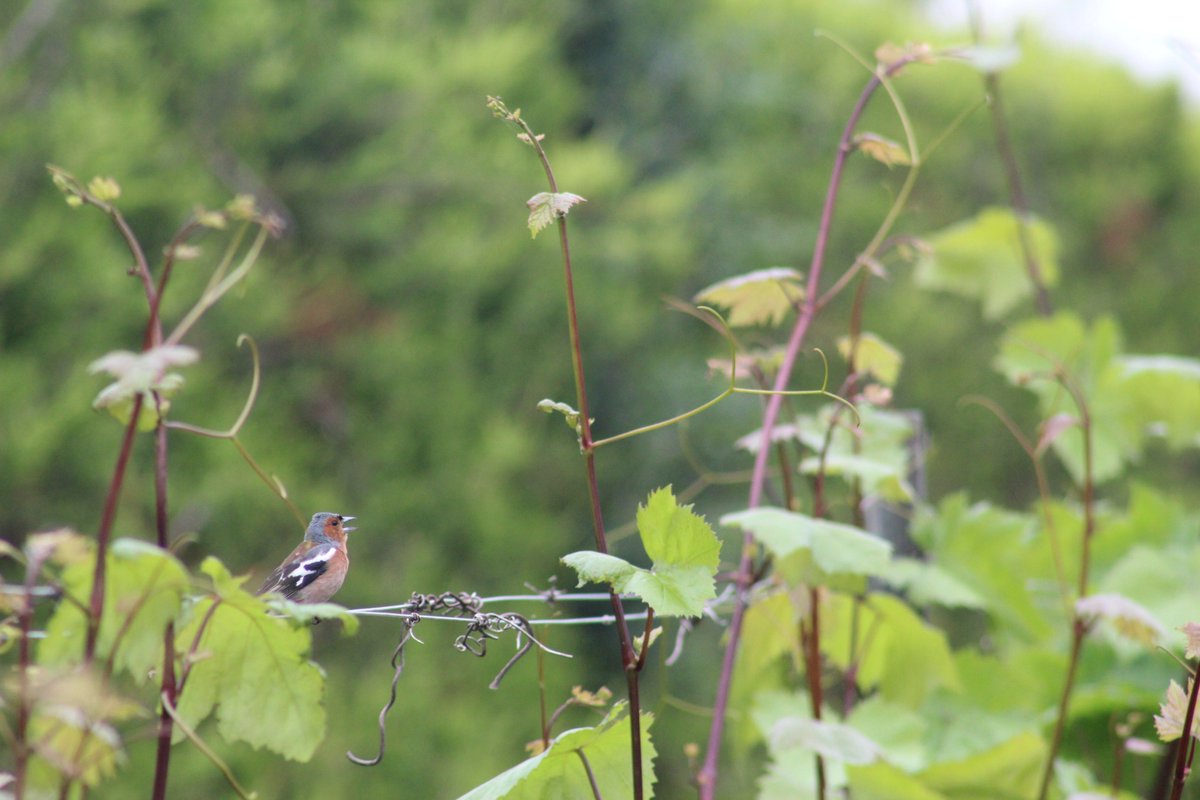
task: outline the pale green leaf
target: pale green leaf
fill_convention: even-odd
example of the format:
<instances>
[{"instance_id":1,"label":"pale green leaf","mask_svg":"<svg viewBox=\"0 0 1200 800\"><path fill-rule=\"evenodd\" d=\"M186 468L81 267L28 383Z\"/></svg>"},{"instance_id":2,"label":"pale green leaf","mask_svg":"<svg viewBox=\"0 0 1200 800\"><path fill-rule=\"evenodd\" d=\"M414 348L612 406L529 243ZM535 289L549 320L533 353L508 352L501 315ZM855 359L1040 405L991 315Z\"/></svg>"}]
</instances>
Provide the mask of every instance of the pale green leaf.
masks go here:
<instances>
[{"instance_id":1,"label":"pale green leaf","mask_svg":"<svg viewBox=\"0 0 1200 800\"><path fill-rule=\"evenodd\" d=\"M896 597L874 592L860 603L856 612L854 599L841 595L831 596L822 606L823 616L821 650L832 663L844 670L850 666L851 653L855 654L858 667L855 677L858 687L865 693L877 687L886 700L917 709L931 691L938 688L957 689L961 682L944 632L927 624L908 606ZM852 631L858 635L851 641Z\"/></svg>"},{"instance_id":2,"label":"pale green leaf","mask_svg":"<svg viewBox=\"0 0 1200 800\"><path fill-rule=\"evenodd\" d=\"M788 717L780 720L773 726L768 737L772 753L796 749L808 751L851 765L863 765L872 763L879 758L880 749L871 739L849 725L806 718Z\"/></svg>"},{"instance_id":3,"label":"pale green leaf","mask_svg":"<svg viewBox=\"0 0 1200 800\"><path fill-rule=\"evenodd\" d=\"M727 321L730 326L775 325L780 323L804 296L801 273L789 267L772 267L729 278L714 284L697 293L694 301L728 309Z\"/></svg>"},{"instance_id":4,"label":"pale green leaf","mask_svg":"<svg viewBox=\"0 0 1200 800\"><path fill-rule=\"evenodd\" d=\"M693 513L691 505L681 506L677 504L670 487L663 487L651 493L646 503L638 508L637 524L642 543L657 571L666 566L700 566L708 568L713 575L719 563L721 543L703 517Z\"/></svg>"},{"instance_id":5,"label":"pale green leaf","mask_svg":"<svg viewBox=\"0 0 1200 800\"><path fill-rule=\"evenodd\" d=\"M668 565L651 571L638 569L631 577L624 590L637 595L655 610L656 615L697 617L703 613L705 602L716 597L713 571L701 565L687 566Z\"/></svg>"},{"instance_id":6,"label":"pale green leaf","mask_svg":"<svg viewBox=\"0 0 1200 800\"><path fill-rule=\"evenodd\" d=\"M854 136L852 143L858 150L889 167L899 164L906 165L911 163L908 151L903 146L896 142L874 133L864 132Z\"/></svg>"},{"instance_id":7,"label":"pale green leaf","mask_svg":"<svg viewBox=\"0 0 1200 800\"><path fill-rule=\"evenodd\" d=\"M970 219L952 225L924 238L930 247L918 256L914 278L920 287L952 292L981 302L986 318L998 318L1032 295L1034 287L1028 275L1021 247L1018 222L1013 210L989 206ZM1049 224L1031 218L1027 223L1030 238L1038 258L1043 282L1048 286L1055 286L1059 274L1057 237Z\"/></svg>"},{"instance_id":8,"label":"pale green leaf","mask_svg":"<svg viewBox=\"0 0 1200 800\"><path fill-rule=\"evenodd\" d=\"M161 666L159 662L165 627L178 615L189 579L181 563L167 552L149 543L131 539L116 539L110 546L106 562L105 598L96 644L96 655L103 660L111 657L115 668L125 670L139 682L144 681L151 670ZM81 658L86 635L87 621L84 612L73 603L63 602L57 605L39 647L39 659L46 664L73 663ZM94 559L72 561L63 571L60 580L66 592L85 602L91 593Z\"/></svg>"},{"instance_id":9,"label":"pale green leaf","mask_svg":"<svg viewBox=\"0 0 1200 800\"><path fill-rule=\"evenodd\" d=\"M325 712L322 703L324 680L321 668L307 659L311 643L311 626L272 615L266 602L239 587L245 578L234 578L216 558L208 557L201 570L212 578L216 595L198 600L186 625L178 632L177 642L196 643L195 651L180 652L181 669L191 669L177 708L182 718L193 728L215 711L218 731L227 741L243 741L255 747L264 747L294 761L308 761L325 734Z\"/></svg>"},{"instance_id":10,"label":"pale green leaf","mask_svg":"<svg viewBox=\"0 0 1200 800\"><path fill-rule=\"evenodd\" d=\"M1010 800L1017 797L1032 797L1036 796L1046 756L1046 742L1039 736L1032 733L1022 734L987 751L956 762L935 765L919 774L920 780L933 791L939 792L950 800Z\"/></svg>"},{"instance_id":11,"label":"pale green leaf","mask_svg":"<svg viewBox=\"0 0 1200 800\"><path fill-rule=\"evenodd\" d=\"M915 772L926 767L932 756L925 745L925 736L930 724L924 713L889 701L877 694L858 702L845 722L867 735L878 748L882 759L909 772Z\"/></svg>"},{"instance_id":12,"label":"pale green leaf","mask_svg":"<svg viewBox=\"0 0 1200 800\"><path fill-rule=\"evenodd\" d=\"M878 763L865 766L852 766L847 769L849 783L854 800L947 800L946 796L927 787L917 778L888 763Z\"/></svg>"},{"instance_id":13,"label":"pale green leaf","mask_svg":"<svg viewBox=\"0 0 1200 800\"><path fill-rule=\"evenodd\" d=\"M1148 647L1153 647L1164 634L1164 627L1147 609L1125 596L1114 593L1102 593L1087 596L1076 601L1075 608L1081 618L1091 621L1102 619L1108 621L1121 635Z\"/></svg>"},{"instance_id":14,"label":"pale green leaf","mask_svg":"<svg viewBox=\"0 0 1200 800\"><path fill-rule=\"evenodd\" d=\"M547 192L540 192L529 199L526 204L530 211L528 221L528 225L533 238L557 219L566 216L574 205L587 201L582 196L567 192L552 193Z\"/></svg>"},{"instance_id":15,"label":"pale green leaf","mask_svg":"<svg viewBox=\"0 0 1200 800\"><path fill-rule=\"evenodd\" d=\"M585 755L602 797L631 797L633 792L629 758L630 720L625 703L618 703L598 726L567 731L554 738L548 749L508 770L461 796L459 800L550 800L554 798L590 798L594 796L580 753ZM641 719L643 772L645 779L645 797L652 798L654 779L653 764L656 754L649 731L654 716L644 712Z\"/></svg>"},{"instance_id":16,"label":"pale green leaf","mask_svg":"<svg viewBox=\"0 0 1200 800\"><path fill-rule=\"evenodd\" d=\"M840 337L837 342L839 353L848 361L853 357L855 370L868 372L885 385L895 387L903 361L903 355L888 343L873 333L862 332L856 340L848 336Z\"/></svg>"},{"instance_id":17,"label":"pale green leaf","mask_svg":"<svg viewBox=\"0 0 1200 800\"><path fill-rule=\"evenodd\" d=\"M892 586L905 591L913 605L940 605L949 607L984 609L988 606L986 600L970 586L935 564L912 558L894 558L879 576Z\"/></svg>"},{"instance_id":18,"label":"pale green leaf","mask_svg":"<svg viewBox=\"0 0 1200 800\"><path fill-rule=\"evenodd\" d=\"M816 566L828 574L846 573L860 575L878 575L886 566L891 554L891 545L886 541L855 527L773 507L761 507L723 516L720 523L748 531L774 554L782 558L802 550L809 550Z\"/></svg>"},{"instance_id":19,"label":"pale green leaf","mask_svg":"<svg viewBox=\"0 0 1200 800\"><path fill-rule=\"evenodd\" d=\"M580 587L588 582L608 583L618 592L624 591L630 579L638 568L621 558L593 551L579 551L563 556L560 561L578 572Z\"/></svg>"}]
</instances>

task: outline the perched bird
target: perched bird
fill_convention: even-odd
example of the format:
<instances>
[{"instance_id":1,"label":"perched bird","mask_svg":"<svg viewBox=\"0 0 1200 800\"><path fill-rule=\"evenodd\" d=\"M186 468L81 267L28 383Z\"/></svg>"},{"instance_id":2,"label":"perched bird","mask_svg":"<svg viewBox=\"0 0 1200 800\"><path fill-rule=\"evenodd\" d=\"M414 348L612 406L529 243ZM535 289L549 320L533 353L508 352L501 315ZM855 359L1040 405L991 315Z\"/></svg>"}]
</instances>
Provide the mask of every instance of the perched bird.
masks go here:
<instances>
[{"instance_id":1,"label":"perched bird","mask_svg":"<svg viewBox=\"0 0 1200 800\"><path fill-rule=\"evenodd\" d=\"M322 511L314 515L306 531L304 539L264 582L258 593L276 592L291 600L301 603L321 603L330 599L342 585L349 567L347 534L356 529L345 525L356 518Z\"/></svg>"}]
</instances>

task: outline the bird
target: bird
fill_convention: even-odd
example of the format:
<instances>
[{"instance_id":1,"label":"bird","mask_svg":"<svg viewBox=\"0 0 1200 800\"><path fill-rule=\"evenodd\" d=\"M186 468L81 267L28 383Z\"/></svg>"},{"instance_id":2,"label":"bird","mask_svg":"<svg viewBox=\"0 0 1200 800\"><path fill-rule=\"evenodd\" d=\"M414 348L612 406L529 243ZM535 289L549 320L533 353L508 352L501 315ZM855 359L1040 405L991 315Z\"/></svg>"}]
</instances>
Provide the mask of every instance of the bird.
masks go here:
<instances>
[{"instance_id":1,"label":"bird","mask_svg":"<svg viewBox=\"0 0 1200 800\"><path fill-rule=\"evenodd\" d=\"M347 534L357 529L345 525L356 517L327 512L314 514L302 541L269 576L258 591L259 595L272 592L282 594L286 599L301 603L322 603L328 601L342 586L349 567L349 557L347 547Z\"/></svg>"}]
</instances>

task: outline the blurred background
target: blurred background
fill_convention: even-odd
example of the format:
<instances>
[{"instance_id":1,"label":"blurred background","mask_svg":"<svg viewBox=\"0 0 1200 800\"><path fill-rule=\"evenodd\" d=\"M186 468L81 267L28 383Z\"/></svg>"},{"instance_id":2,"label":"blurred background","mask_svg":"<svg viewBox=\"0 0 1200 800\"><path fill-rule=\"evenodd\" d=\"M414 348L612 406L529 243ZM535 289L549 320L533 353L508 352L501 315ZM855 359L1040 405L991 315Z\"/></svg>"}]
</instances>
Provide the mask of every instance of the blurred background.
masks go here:
<instances>
[{"instance_id":1,"label":"blurred background","mask_svg":"<svg viewBox=\"0 0 1200 800\"><path fill-rule=\"evenodd\" d=\"M263 393L241 438L261 465L282 480L305 515L324 509L358 516L353 570L338 600L351 607L403 602L414 590L512 594L570 579L558 556L592 545L582 462L572 433L535 409L542 397L574 402L556 240L527 234L524 201L545 188L538 163L484 107L486 95L500 95L544 134L562 189L588 198L570 215L584 352L599 437L671 416L708 399L722 388L704 362L725 352L719 336L664 304L731 275L778 264L806 270L837 138L868 73L816 29L832 32L868 57L883 42L969 43L967 31L911 2L891 0L527 0L523 2L266 0L177 3L166 0L11 0L0 5L0 532L9 541L54 525L94 532L122 429L90 406L103 381L85 368L106 351L138 347L146 310L121 242L100 212L68 208L44 170L52 162L83 178L111 174L124 187L120 204L150 254L158 253L195 205L217 206L245 191L288 223L243 287L216 307L188 339L204 354L172 408L172 418L223 429L237 416L249 385L249 358L234 342L248 332L263 349ZM1058 228L1064 273L1054 300L1087 316L1114 314L1132 352L1195 353L1198 130L1175 82L1144 82L1102 55L1051 44L1028 28L1018 34L1022 57L1003 77L1014 139L1034 210ZM523 743L538 737L537 666L530 657L494 693L485 687L511 651L500 642L485 661L452 651L453 630L426 625L409 653L383 764L368 770L348 764L343 752L373 753L398 625L368 618L354 639L325 624L316 631L315 657L328 671L329 735L311 763L295 764L209 738L245 784L267 797L454 797L525 757ZM1023 508L1036 493L1023 454L989 415L957 404L964 394L988 394L1029 426L1033 401L1005 385L991 367L997 330L971 302L917 290L899 261L867 299L867 324L906 355L896 406L922 410L932 443L926 470L931 499L962 489L972 497ZM227 443L177 435L171 439L172 533L195 535L181 556L193 565L210 553L257 581L292 547L301 529ZM750 466L731 441L757 427L758 403L734 397L694 423L603 449L597 458L606 517L619 528L651 489ZM923 170L897 232L921 236L1007 199L986 110L975 110ZM645 676L659 750L659 797L685 796L688 772L683 743L704 741L708 718L664 701L711 705L719 631L700 630L681 666ZM898 82L921 141L928 143L983 96L979 74L961 63L911 67ZM904 175L854 158L834 226L828 269L839 274L874 232ZM621 686L612 629L553 631L548 643L578 656L545 664L551 708L576 684ZM151 440L140 438L116 533L152 537ZM180 747L171 769L172 797L222 797L223 780L196 751ZM192 304L220 251L179 266L164 305L168 325ZM99 796L140 797L147 793L153 748L133 742L130 765ZM744 485L712 487L695 500L709 520L745 504ZM730 750L729 797L750 794L759 755ZM810 339L828 352L846 327L849 297L829 308ZM861 128L902 140L894 113L880 96ZM1196 474L1194 455L1143 466L1146 479ZM819 383L816 360L800 369L799 383ZM631 539L617 552L641 559Z\"/></svg>"}]
</instances>

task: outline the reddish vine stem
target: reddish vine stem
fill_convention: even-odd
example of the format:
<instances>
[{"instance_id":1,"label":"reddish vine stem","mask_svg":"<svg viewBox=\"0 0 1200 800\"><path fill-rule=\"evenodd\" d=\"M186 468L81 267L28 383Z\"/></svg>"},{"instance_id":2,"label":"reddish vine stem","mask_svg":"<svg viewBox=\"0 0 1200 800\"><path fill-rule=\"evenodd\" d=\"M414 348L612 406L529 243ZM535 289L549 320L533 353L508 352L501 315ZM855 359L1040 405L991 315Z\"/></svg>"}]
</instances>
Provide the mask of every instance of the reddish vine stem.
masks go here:
<instances>
[{"instance_id":1,"label":"reddish vine stem","mask_svg":"<svg viewBox=\"0 0 1200 800\"><path fill-rule=\"evenodd\" d=\"M105 596L106 558L120 493L132 449L132 445L143 403L143 395L137 394L134 398L129 421L126 428L106 498L97 537L96 555L90 599L83 660L84 666L90 666L94 660L98 633Z\"/></svg>"},{"instance_id":2,"label":"reddish vine stem","mask_svg":"<svg viewBox=\"0 0 1200 800\"><path fill-rule=\"evenodd\" d=\"M1189 694L1188 705L1186 710L1182 732L1176 752L1174 771L1170 800L1180 800L1189 773L1195 746L1195 739L1191 733L1197 704L1197 697L1200 692L1200 680L1193 679Z\"/></svg>"},{"instance_id":3,"label":"reddish vine stem","mask_svg":"<svg viewBox=\"0 0 1200 800\"><path fill-rule=\"evenodd\" d=\"M152 800L164 800L166 796L174 720L167 708L177 705L177 691L175 669L175 637L174 622L169 622L163 635L163 658L160 695L164 699L160 713L153 789ZM158 546L164 550L168 548L167 461L167 430L160 410L155 436L156 537ZM161 341L161 325L154 325L157 335Z\"/></svg>"},{"instance_id":4,"label":"reddish vine stem","mask_svg":"<svg viewBox=\"0 0 1200 800\"><path fill-rule=\"evenodd\" d=\"M893 75L916 58L910 54L884 68L868 81L851 112L839 141L820 221L810 266L804 301L788 342L774 385L776 392L784 391L789 381L799 352L817 311L818 291L835 208L846 161L853 149L852 136L867 104L884 79ZM736 654L748 605L748 592L753 576L754 541L751 532L746 532L743 537L742 552L734 579L737 595L730 623L703 766L697 776L701 800L711 800L715 797L719 758ZM757 452L749 495L749 508L755 508L762 502L772 430L778 418L783 396L774 394L769 397L763 417L762 444Z\"/></svg>"},{"instance_id":5,"label":"reddish vine stem","mask_svg":"<svg viewBox=\"0 0 1200 800\"><path fill-rule=\"evenodd\" d=\"M998 155L1002 164L1010 203L1017 218L1018 238L1027 274L1034 288L1036 309L1041 316L1049 316L1054 312L1040 259L1033 242L1029 224L1031 213L1012 142L1002 97L999 75L993 71L986 71L983 77ZM982 15L973 1L969 6L972 34L976 45L982 44L983 37Z\"/></svg>"},{"instance_id":6,"label":"reddish vine stem","mask_svg":"<svg viewBox=\"0 0 1200 800\"><path fill-rule=\"evenodd\" d=\"M1083 504L1084 518L1077 600L1087 596L1090 569L1091 541L1095 532L1092 422L1085 397L1068 375L1062 373L1059 380L1072 397L1080 414L1080 427L1083 439L1084 457ZM1048 795L1056 758L1062 743L1071 696L1078 669L1083 642L1088 633L1089 625L1073 607L1072 612L1072 640L1066 676L1037 800L1044 800Z\"/></svg>"},{"instance_id":7,"label":"reddish vine stem","mask_svg":"<svg viewBox=\"0 0 1200 800\"><path fill-rule=\"evenodd\" d=\"M584 455L589 497L596 549L607 554L608 548L595 463L590 413L583 361L570 248L565 215L559 214L557 221L563 264L570 350L579 416L580 448ZM630 734L632 780L634 800L642 800L644 792L640 714L639 683L640 664L634 648L620 595L610 588L609 594L617 629L622 667L625 674L631 721ZM489 98L489 106L496 115L513 123L523 131L521 139L533 148L543 169L551 193L558 193L558 186L551 164L538 136L518 112L509 112L498 98Z\"/></svg>"}]
</instances>

